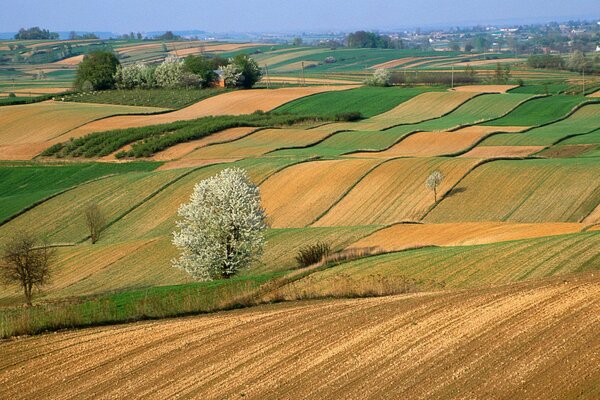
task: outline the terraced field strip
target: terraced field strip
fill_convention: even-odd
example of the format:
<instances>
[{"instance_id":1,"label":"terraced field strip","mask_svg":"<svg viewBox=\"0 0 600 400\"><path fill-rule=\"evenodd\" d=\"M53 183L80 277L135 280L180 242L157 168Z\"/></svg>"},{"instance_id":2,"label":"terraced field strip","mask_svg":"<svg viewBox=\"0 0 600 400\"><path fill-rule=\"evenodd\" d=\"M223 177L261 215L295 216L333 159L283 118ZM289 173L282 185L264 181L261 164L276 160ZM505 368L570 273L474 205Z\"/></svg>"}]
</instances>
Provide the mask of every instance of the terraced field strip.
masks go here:
<instances>
[{"instance_id":1,"label":"terraced field strip","mask_svg":"<svg viewBox=\"0 0 600 400\"><path fill-rule=\"evenodd\" d=\"M250 48L263 46L266 44L250 43L238 43L216 44L209 45L207 42L205 46L193 47L180 50L172 50L168 53L179 57L185 57L189 55L201 54L206 52L210 53L215 52L224 52L233 51Z\"/></svg>"},{"instance_id":2,"label":"terraced field strip","mask_svg":"<svg viewBox=\"0 0 600 400\"><path fill-rule=\"evenodd\" d=\"M419 60L421 58L417 57L407 57L398 59L390 61L389 61L372 66L371 69L390 69L395 68L402 65Z\"/></svg>"},{"instance_id":3,"label":"terraced field strip","mask_svg":"<svg viewBox=\"0 0 600 400\"><path fill-rule=\"evenodd\" d=\"M451 89L458 92L465 92L486 93L504 93L519 86L515 85L467 85L465 86L459 86Z\"/></svg>"},{"instance_id":4,"label":"terraced field strip","mask_svg":"<svg viewBox=\"0 0 600 400\"><path fill-rule=\"evenodd\" d=\"M322 53L328 50L324 48L316 49L312 49L302 50L280 54L273 55L265 58L260 58L260 65L267 65L271 68L277 68L281 64L290 61L298 59L299 60L303 59L306 61L311 61L305 57L308 57L317 54Z\"/></svg>"},{"instance_id":5,"label":"terraced field strip","mask_svg":"<svg viewBox=\"0 0 600 400\"><path fill-rule=\"evenodd\" d=\"M575 136L562 141L539 153L540 156L553 158L576 157L600 157L600 129L596 130L596 131L586 134Z\"/></svg>"},{"instance_id":6,"label":"terraced field strip","mask_svg":"<svg viewBox=\"0 0 600 400\"><path fill-rule=\"evenodd\" d=\"M600 283L596 275L554 280L467 291L456 291L361 299L316 301L273 305L204 316L105 327L24 338L0 343L0 396L13 399L90 397L119 398L138 396L161 399L173 397L216 399L242 397L253 399L279 398L302 399L333 398L442 398L461 397L480 398L561 399L576 397L596 398L600 376L596 361L599 348Z\"/></svg>"},{"instance_id":7,"label":"terraced field strip","mask_svg":"<svg viewBox=\"0 0 600 400\"><path fill-rule=\"evenodd\" d=\"M457 66L476 66L495 65L499 63L503 64L504 63L514 63L526 61L525 59L519 58L501 58L503 59L481 60L469 61L455 62L448 65ZM445 65L444 63L439 65Z\"/></svg>"},{"instance_id":8,"label":"terraced field strip","mask_svg":"<svg viewBox=\"0 0 600 400\"><path fill-rule=\"evenodd\" d=\"M556 95L536 98L522 104L503 117L492 121L483 123L482 125L507 126L536 126L546 124L557 120L569 114L574 108L587 101L581 97L577 96ZM515 90L510 93L517 93Z\"/></svg>"},{"instance_id":9,"label":"terraced field strip","mask_svg":"<svg viewBox=\"0 0 600 400\"><path fill-rule=\"evenodd\" d=\"M274 150L287 147L297 147L306 146L323 139L331 134L329 125L325 125L322 129L296 129L292 128L272 129L264 129L234 141L221 144L217 144L201 148L189 154L185 159L192 159L196 160L207 159L226 159L259 156Z\"/></svg>"},{"instance_id":10,"label":"terraced field strip","mask_svg":"<svg viewBox=\"0 0 600 400\"><path fill-rule=\"evenodd\" d=\"M43 236L47 236L50 243L74 243L84 239L89 235L85 221L84 210L90 203L97 203L108 221L112 221L178 177L181 171L166 171L162 172L130 173L110 177L85 184L52 198L5 224L0 227L0 237L7 237L16 231L26 229Z\"/></svg>"},{"instance_id":11,"label":"terraced field strip","mask_svg":"<svg viewBox=\"0 0 600 400\"><path fill-rule=\"evenodd\" d=\"M337 114L351 112L359 112L365 117L371 117L388 111L424 92L433 91L441 91L442 89L430 87L400 88L392 87L388 88L374 87L361 87L345 91L328 92L302 98L295 100L276 109L276 112L297 114L334 116Z\"/></svg>"},{"instance_id":12,"label":"terraced field strip","mask_svg":"<svg viewBox=\"0 0 600 400\"><path fill-rule=\"evenodd\" d=\"M487 139L479 145L483 146L549 146L561 140L573 135L589 133L600 128L600 104L590 104L580 108L567 118L555 123L530 130L523 134L495 135Z\"/></svg>"},{"instance_id":13,"label":"terraced field strip","mask_svg":"<svg viewBox=\"0 0 600 400\"><path fill-rule=\"evenodd\" d=\"M295 227L303 227L311 223L333 205L338 200L362 177L378 164L378 160L328 160L301 163L286 169L272 176L263 183L260 188L263 206L266 210L270 226L274 228Z\"/></svg>"},{"instance_id":14,"label":"terraced field strip","mask_svg":"<svg viewBox=\"0 0 600 400\"><path fill-rule=\"evenodd\" d=\"M341 130L355 130L368 131L383 130L392 127L396 125L417 123L429 119L438 118L452 111L478 94L474 93L443 92L427 92L419 95L403 103L389 111L366 120L354 123L339 123L337 127Z\"/></svg>"},{"instance_id":15,"label":"terraced field strip","mask_svg":"<svg viewBox=\"0 0 600 400\"><path fill-rule=\"evenodd\" d=\"M454 154L465 150L472 146L491 133L496 132L517 132L525 129L528 127L496 127L472 126L449 132L418 132L407 137L387 150L379 152L362 152L350 154L354 157L392 158L401 157L427 157Z\"/></svg>"},{"instance_id":16,"label":"terraced field strip","mask_svg":"<svg viewBox=\"0 0 600 400\"><path fill-rule=\"evenodd\" d=\"M471 169L478 164L479 160L446 158L409 158L391 160L381 164L356 184L348 194L337 203L320 219L312 225L317 226L385 225L408 220L419 220L434 203L434 194L425 187L425 180L433 170L440 170L446 177L438 190L438 196L443 195Z\"/></svg>"},{"instance_id":17,"label":"terraced field strip","mask_svg":"<svg viewBox=\"0 0 600 400\"><path fill-rule=\"evenodd\" d=\"M580 223L541 223L537 224L490 222L458 222L456 223L424 224L397 224L378 231L348 246L349 248L378 247L385 251L396 251L425 246L463 246L484 244L522 239L581 232L587 225Z\"/></svg>"},{"instance_id":18,"label":"terraced field strip","mask_svg":"<svg viewBox=\"0 0 600 400\"><path fill-rule=\"evenodd\" d=\"M82 62L85 55L81 54L83 55L79 55L71 57L66 58L57 62L53 63L54 65L67 66L75 66Z\"/></svg>"},{"instance_id":19,"label":"terraced field strip","mask_svg":"<svg viewBox=\"0 0 600 400\"><path fill-rule=\"evenodd\" d=\"M238 127L224 130L200 139L175 145L157 153L153 156L151 158L156 161L169 161L184 158L197 149L211 145L233 141L241 138L256 131L257 127Z\"/></svg>"},{"instance_id":20,"label":"terraced field strip","mask_svg":"<svg viewBox=\"0 0 600 400\"><path fill-rule=\"evenodd\" d=\"M285 149L272 152L270 155L277 156L311 157L315 156L334 157L360 150L371 150L375 151L389 147L398 140L398 136L397 132L390 130L384 131L347 131L336 133L322 141L314 145L303 148Z\"/></svg>"},{"instance_id":21,"label":"terraced field strip","mask_svg":"<svg viewBox=\"0 0 600 400\"><path fill-rule=\"evenodd\" d=\"M433 247L402 251L369 257L341 264L310 275L281 288L280 293L287 293L286 297L292 298L292 293L321 293L326 294L328 290L335 290L336 283L343 279L349 282L358 282L369 277L379 276L391 280L404 277L437 287L442 286L446 288L469 288L492 285L497 285L511 282L592 271L597 272L600 268L600 231L551 236L471 246Z\"/></svg>"},{"instance_id":22,"label":"terraced field strip","mask_svg":"<svg viewBox=\"0 0 600 400\"><path fill-rule=\"evenodd\" d=\"M71 131L84 124L116 114L139 114L165 111L159 108L77 103L68 103L48 101L39 103L6 107L0 107L0 153L1 160L31 159L53 143L59 137L64 141L64 134Z\"/></svg>"},{"instance_id":23,"label":"terraced field strip","mask_svg":"<svg viewBox=\"0 0 600 400\"><path fill-rule=\"evenodd\" d=\"M426 222L436 223L449 222L488 221L526 222L532 223L545 222L579 222L589 214L600 202L600 163L592 158L588 159L511 160L490 162L475 169L458 184L456 188L437 205L425 219Z\"/></svg>"},{"instance_id":24,"label":"terraced field strip","mask_svg":"<svg viewBox=\"0 0 600 400\"><path fill-rule=\"evenodd\" d=\"M71 132L70 136L81 136L93 132L161 124L184 120L189 120L212 115L233 115L250 114L258 110L269 111L286 103L302 97L324 92L350 89L356 86L316 86L312 87L287 88L267 90L262 89L239 90L211 97L183 109L160 115L146 116L114 117L87 124Z\"/></svg>"},{"instance_id":25,"label":"terraced field strip","mask_svg":"<svg viewBox=\"0 0 600 400\"><path fill-rule=\"evenodd\" d=\"M48 198L83 183L109 175L140 171L151 171L157 167L158 163L139 163L116 164L81 163L64 164L0 165L0 224L16 214L23 211Z\"/></svg>"},{"instance_id":26,"label":"terraced field strip","mask_svg":"<svg viewBox=\"0 0 600 400\"><path fill-rule=\"evenodd\" d=\"M459 157L472 158L488 159L495 158L521 158L529 156L544 149L544 146L489 146L477 146Z\"/></svg>"}]
</instances>

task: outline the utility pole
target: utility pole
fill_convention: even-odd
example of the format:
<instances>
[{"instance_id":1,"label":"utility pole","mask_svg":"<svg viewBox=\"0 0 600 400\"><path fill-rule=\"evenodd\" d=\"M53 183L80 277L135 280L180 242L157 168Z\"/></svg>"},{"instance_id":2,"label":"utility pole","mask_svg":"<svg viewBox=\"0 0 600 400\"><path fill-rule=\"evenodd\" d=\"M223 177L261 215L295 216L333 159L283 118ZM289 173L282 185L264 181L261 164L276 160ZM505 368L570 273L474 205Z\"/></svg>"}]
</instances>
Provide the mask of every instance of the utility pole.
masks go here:
<instances>
[{"instance_id":1,"label":"utility pole","mask_svg":"<svg viewBox=\"0 0 600 400\"><path fill-rule=\"evenodd\" d=\"M270 80L268 66L269 65L265 64L265 69L267 80L267 88L270 89Z\"/></svg>"},{"instance_id":2,"label":"utility pole","mask_svg":"<svg viewBox=\"0 0 600 400\"><path fill-rule=\"evenodd\" d=\"M454 65L452 65L451 80L451 87L453 90L454 86Z\"/></svg>"},{"instance_id":3,"label":"utility pole","mask_svg":"<svg viewBox=\"0 0 600 400\"><path fill-rule=\"evenodd\" d=\"M585 65L582 69L582 94L585 98Z\"/></svg>"},{"instance_id":4,"label":"utility pole","mask_svg":"<svg viewBox=\"0 0 600 400\"><path fill-rule=\"evenodd\" d=\"M305 86L306 85L305 80L304 64L303 60L301 63L302 73L302 86Z\"/></svg>"}]
</instances>

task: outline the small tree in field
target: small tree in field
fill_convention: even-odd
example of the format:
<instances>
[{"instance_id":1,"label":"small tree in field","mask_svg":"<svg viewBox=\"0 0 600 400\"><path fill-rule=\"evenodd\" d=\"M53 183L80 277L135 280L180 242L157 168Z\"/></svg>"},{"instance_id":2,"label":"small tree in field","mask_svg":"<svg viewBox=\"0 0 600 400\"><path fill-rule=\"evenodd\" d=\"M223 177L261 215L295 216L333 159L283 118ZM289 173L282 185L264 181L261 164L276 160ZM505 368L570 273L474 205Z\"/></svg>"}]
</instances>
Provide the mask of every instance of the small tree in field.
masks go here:
<instances>
[{"instance_id":1,"label":"small tree in field","mask_svg":"<svg viewBox=\"0 0 600 400\"><path fill-rule=\"evenodd\" d=\"M375 86L386 87L391 85L391 73L387 69L381 68L376 70L371 77L367 78L366 84L370 86Z\"/></svg>"},{"instance_id":2,"label":"small tree in field","mask_svg":"<svg viewBox=\"0 0 600 400\"><path fill-rule=\"evenodd\" d=\"M441 172L436 170L430 174L426 181L426 187L434 192L434 201L437 202L437 191L442 182L443 182L444 176Z\"/></svg>"},{"instance_id":3,"label":"small tree in field","mask_svg":"<svg viewBox=\"0 0 600 400\"><path fill-rule=\"evenodd\" d=\"M228 279L247 266L262 254L264 243L263 233L266 228L265 213L260 203L260 195L257 187L250 181L246 171L238 168L227 168L217 175L202 181L195 186L189 203L181 205L178 214L182 219L176 223L179 229L174 233L173 244L181 250L181 256L173 262L174 266L185 271L197 280Z\"/></svg>"},{"instance_id":4,"label":"small tree in field","mask_svg":"<svg viewBox=\"0 0 600 400\"><path fill-rule=\"evenodd\" d=\"M0 262L0 275L7 284L18 284L23 289L27 305L32 305L33 289L40 288L47 283L50 275L50 266L55 257L55 250L44 244L40 244L33 235L25 232L19 232L9 239L2 250Z\"/></svg>"},{"instance_id":5,"label":"small tree in field","mask_svg":"<svg viewBox=\"0 0 600 400\"><path fill-rule=\"evenodd\" d=\"M104 230L106 223L106 219L101 209L97 204L93 203L88 205L84 211L86 224L91 237L92 244L94 244L99 240L101 232Z\"/></svg>"}]
</instances>

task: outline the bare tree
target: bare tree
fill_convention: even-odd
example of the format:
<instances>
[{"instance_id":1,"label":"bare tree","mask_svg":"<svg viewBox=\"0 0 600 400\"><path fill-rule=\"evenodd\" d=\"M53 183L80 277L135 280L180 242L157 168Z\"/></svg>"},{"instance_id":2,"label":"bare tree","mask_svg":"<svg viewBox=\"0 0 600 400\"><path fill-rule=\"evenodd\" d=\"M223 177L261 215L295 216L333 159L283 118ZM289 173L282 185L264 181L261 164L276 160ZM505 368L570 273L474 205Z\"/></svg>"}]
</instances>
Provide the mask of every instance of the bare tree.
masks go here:
<instances>
[{"instance_id":1,"label":"bare tree","mask_svg":"<svg viewBox=\"0 0 600 400\"><path fill-rule=\"evenodd\" d=\"M97 204L93 203L87 206L84 212L86 224L88 228L93 245L99 240L101 234L105 227L106 223L106 219L103 212Z\"/></svg>"},{"instance_id":2,"label":"bare tree","mask_svg":"<svg viewBox=\"0 0 600 400\"><path fill-rule=\"evenodd\" d=\"M431 173L427 179L425 184L427 188L433 191L434 195L434 202L437 202L437 191L444 179L444 175L440 171L436 170Z\"/></svg>"},{"instance_id":3,"label":"bare tree","mask_svg":"<svg viewBox=\"0 0 600 400\"><path fill-rule=\"evenodd\" d=\"M50 266L53 262L55 258L55 250L44 243L40 244L32 234L25 232L19 232L7 241L2 250L2 255L0 261L0 275L7 284L17 284L22 287L26 299L27 305L32 306L33 288L39 289L48 282L50 275Z\"/></svg>"}]
</instances>

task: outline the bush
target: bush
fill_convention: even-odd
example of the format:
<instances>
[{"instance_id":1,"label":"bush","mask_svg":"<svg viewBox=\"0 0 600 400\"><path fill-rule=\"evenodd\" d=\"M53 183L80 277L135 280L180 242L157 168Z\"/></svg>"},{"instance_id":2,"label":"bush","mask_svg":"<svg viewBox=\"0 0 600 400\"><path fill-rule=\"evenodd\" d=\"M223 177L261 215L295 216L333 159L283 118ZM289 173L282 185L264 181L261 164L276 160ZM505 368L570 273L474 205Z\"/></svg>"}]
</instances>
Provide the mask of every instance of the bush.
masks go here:
<instances>
[{"instance_id":1,"label":"bush","mask_svg":"<svg viewBox=\"0 0 600 400\"><path fill-rule=\"evenodd\" d=\"M356 111L352 111L354 112L349 112L339 113L335 115L335 121L351 122L360 120L364 118L364 117L361 112Z\"/></svg>"},{"instance_id":2,"label":"bush","mask_svg":"<svg viewBox=\"0 0 600 400\"><path fill-rule=\"evenodd\" d=\"M183 62L177 58L167 58L164 62L157 67L155 71L155 79L158 86L164 88L177 88L183 86L183 80L185 73Z\"/></svg>"},{"instance_id":3,"label":"bush","mask_svg":"<svg viewBox=\"0 0 600 400\"><path fill-rule=\"evenodd\" d=\"M296 257L295 258L300 268L307 267L318 263L322 261L331 253L330 245L322 242L317 242L317 243L305 246L300 248Z\"/></svg>"},{"instance_id":4,"label":"bush","mask_svg":"<svg viewBox=\"0 0 600 400\"><path fill-rule=\"evenodd\" d=\"M366 79L365 83L370 86L386 87L391 85L391 73L386 69L377 69L372 76Z\"/></svg>"},{"instance_id":5,"label":"bush","mask_svg":"<svg viewBox=\"0 0 600 400\"><path fill-rule=\"evenodd\" d=\"M13 92L9 92L11 93L8 93L8 97L11 98L15 98L16 96L17 95Z\"/></svg>"},{"instance_id":6,"label":"bush","mask_svg":"<svg viewBox=\"0 0 600 400\"><path fill-rule=\"evenodd\" d=\"M331 56L325 58L324 62L328 64L336 63L337 61L337 59L335 57Z\"/></svg>"},{"instance_id":7,"label":"bush","mask_svg":"<svg viewBox=\"0 0 600 400\"><path fill-rule=\"evenodd\" d=\"M123 67L119 66L115 74L116 88L123 89L146 88L145 89L156 87L155 72L155 68L146 65L142 63L136 63Z\"/></svg>"}]
</instances>

